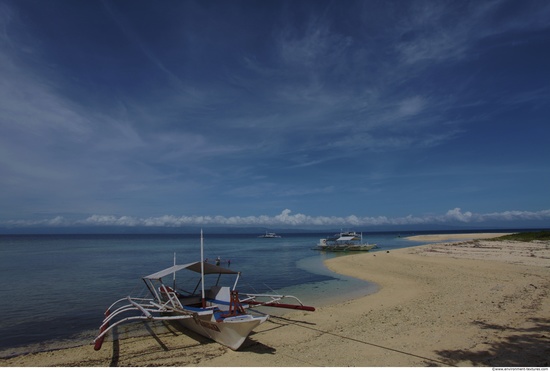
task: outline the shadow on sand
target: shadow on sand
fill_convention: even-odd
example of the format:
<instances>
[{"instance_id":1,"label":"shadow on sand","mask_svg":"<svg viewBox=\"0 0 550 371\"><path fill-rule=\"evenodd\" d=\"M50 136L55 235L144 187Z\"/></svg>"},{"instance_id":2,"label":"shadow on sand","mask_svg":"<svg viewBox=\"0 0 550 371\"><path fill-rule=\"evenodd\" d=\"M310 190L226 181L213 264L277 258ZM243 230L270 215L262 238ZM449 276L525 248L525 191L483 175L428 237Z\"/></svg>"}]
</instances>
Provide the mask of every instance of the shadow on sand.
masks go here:
<instances>
[{"instance_id":1,"label":"shadow on sand","mask_svg":"<svg viewBox=\"0 0 550 371\"><path fill-rule=\"evenodd\" d=\"M159 352L167 352L185 349L193 349L205 344L215 343L214 341L189 330L176 321L159 323L154 326L147 322L142 323L148 335L139 335L142 336L150 336L156 341L161 350L151 350L144 353L151 354ZM261 354L271 354L275 353L275 349L253 340L248 337L239 350L239 352L251 352ZM190 338L199 344L188 345L184 345L180 347L169 346L159 337L158 333L169 333L175 336L185 336ZM118 367L120 363L120 335L116 327L112 331L112 353L109 367ZM132 324L135 326L139 326L139 324Z\"/></svg>"},{"instance_id":2,"label":"shadow on sand","mask_svg":"<svg viewBox=\"0 0 550 371\"><path fill-rule=\"evenodd\" d=\"M550 365L550 320L545 318L532 318L528 321L532 323L532 326L525 328L515 328L506 326L502 326L480 321L473 322L482 329L492 331L503 332L501 340L490 344L488 350L473 351L469 350L443 350L435 352L440 356L445 359L451 364L457 364L463 361L469 361L474 366L512 367L517 366L546 367Z\"/></svg>"}]
</instances>

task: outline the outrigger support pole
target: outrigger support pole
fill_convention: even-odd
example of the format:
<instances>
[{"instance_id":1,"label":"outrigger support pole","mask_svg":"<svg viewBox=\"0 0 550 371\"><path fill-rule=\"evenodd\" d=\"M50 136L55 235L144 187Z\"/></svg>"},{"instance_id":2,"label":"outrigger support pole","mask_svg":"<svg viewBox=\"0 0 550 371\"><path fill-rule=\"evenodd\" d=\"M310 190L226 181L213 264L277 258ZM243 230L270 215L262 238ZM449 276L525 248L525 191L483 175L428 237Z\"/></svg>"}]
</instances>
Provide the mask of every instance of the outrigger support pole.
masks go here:
<instances>
[{"instance_id":1,"label":"outrigger support pole","mask_svg":"<svg viewBox=\"0 0 550 371\"><path fill-rule=\"evenodd\" d=\"M201 295L202 299L202 308L206 308L205 294L204 277L204 261L203 242L203 231L201 227L201 287L202 291Z\"/></svg>"}]
</instances>

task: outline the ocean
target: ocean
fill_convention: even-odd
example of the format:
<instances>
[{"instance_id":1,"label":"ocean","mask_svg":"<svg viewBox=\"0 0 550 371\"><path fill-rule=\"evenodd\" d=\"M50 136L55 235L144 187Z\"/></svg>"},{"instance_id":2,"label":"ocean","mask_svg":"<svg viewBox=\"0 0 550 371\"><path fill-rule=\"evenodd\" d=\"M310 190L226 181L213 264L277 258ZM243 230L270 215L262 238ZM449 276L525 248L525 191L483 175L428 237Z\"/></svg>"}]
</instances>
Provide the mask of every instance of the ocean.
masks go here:
<instances>
[{"instance_id":1,"label":"ocean","mask_svg":"<svg viewBox=\"0 0 550 371\"><path fill-rule=\"evenodd\" d=\"M54 349L91 343L96 334L106 308L114 301L132 293L140 292L144 285L140 278L172 265L175 253L178 264L200 260L200 235L157 234L153 235L130 234L126 235L0 235L0 278L3 315L0 325L0 358L32 351ZM274 292L298 296L306 305L318 306L341 300L347 300L377 291L374 284L333 273L324 266L323 261L342 254L312 250L320 240L334 233L283 234L282 238L266 239L250 234L209 234L205 230L204 241L204 255L211 263L219 256L224 266L230 262L230 269L243 272L238 287L240 292ZM389 250L421 244L400 237L395 233L364 233L364 242L379 244L379 248L370 252Z\"/></svg>"}]
</instances>

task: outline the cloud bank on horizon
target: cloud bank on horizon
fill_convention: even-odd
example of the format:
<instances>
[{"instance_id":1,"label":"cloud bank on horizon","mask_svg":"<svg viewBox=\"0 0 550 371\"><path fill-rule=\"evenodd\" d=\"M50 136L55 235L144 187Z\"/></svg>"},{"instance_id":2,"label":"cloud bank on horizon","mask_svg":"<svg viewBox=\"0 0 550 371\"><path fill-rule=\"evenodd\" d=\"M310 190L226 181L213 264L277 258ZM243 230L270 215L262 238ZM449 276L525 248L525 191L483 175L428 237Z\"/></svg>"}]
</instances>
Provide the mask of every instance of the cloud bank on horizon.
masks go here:
<instances>
[{"instance_id":1,"label":"cloud bank on horizon","mask_svg":"<svg viewBox=\"0 0 550 371\"><path fill-rule=\"evenodd\" d=\"M548 224L550 177L550 2L535 0L445 1L347 1L343 3L325 0L143 1L0 0L0 225L183 225L187 223L233 225L391 225L453 221L474 225L489 220ZM280 210L301 210L296 214Z\"/></svg>"},{"instance_id":2,"label":"cloud bank on horizon","mask_svg":"<svg viewBox=\"0 0 550 371\"><path fill-rule=\"evenodd\" d=\"M499 213L477 214L470 212L462 212L460 208L455 208L442 215L433 215L420 217L409 215L404 217L390 218L382 216L374 217L363 217L352 215L344 217L328 216L311 216L299 213L293 215L290 209L283 210L280 214L273 216L232 216L228 217L220 216L180 216L166 215L159 217L139 218L127 216L99 215L94 215L78 220L72 220L62 217L38 220L16 220L8 221L4 226L9 228L40 227L137 227L145 228L152 227L160 227L173 228L191 226L276 227L295 227L299 228L328 227L376 227L418 225L450 225L467 227L473 223L488 222L502 222L527 221L546 222L550 221L550 210L544 210L535 212L523 211L511 211Z\"/></svg>"}]
</instances>

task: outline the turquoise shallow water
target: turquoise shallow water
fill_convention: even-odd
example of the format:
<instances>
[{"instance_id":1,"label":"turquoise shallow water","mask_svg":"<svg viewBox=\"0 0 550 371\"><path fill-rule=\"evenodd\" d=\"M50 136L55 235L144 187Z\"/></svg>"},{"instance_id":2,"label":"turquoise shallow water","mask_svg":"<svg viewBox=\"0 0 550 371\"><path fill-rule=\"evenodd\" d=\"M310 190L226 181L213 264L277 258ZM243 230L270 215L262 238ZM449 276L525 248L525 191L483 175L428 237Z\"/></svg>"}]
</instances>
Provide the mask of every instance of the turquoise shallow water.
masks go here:
<instances>
[{"instance_id":1,"label":"turquoise shallow water","mask_svg":"<svg viewBox=\"0 0 550 371\"><path fill-rule=\"evenodd\" d=\"M140 278L172 265L175 252L179 263L200 260L200 240L198 235L0 235L0 277L2 284L3 320L0 326L0 356L13 355L13 349L44 349L88 343L95 335L106 307L119 298L141 290L143 284ZM275 292L298 296L307 305L321 305L343 299L349 299L375 291L376 287L370 283L339 275L327 269L322 262L343 253L328 253L311 249L329 233L289 234L277 239L263 239L253 235L232 234L210 235L205 233L205 257L213 261L219 256L225 265L231 260L231 269L243 272L239 285L240 292ZM381 249L388 250L420 244L400 238L395 234L372 234L363 236L371 243L377 243Z\"/></svg>"}]
</instances>

